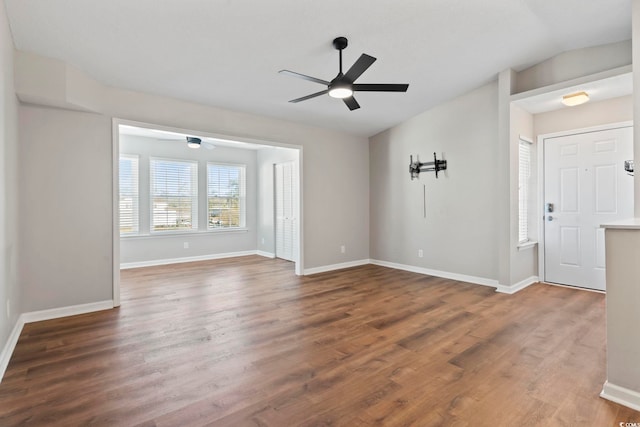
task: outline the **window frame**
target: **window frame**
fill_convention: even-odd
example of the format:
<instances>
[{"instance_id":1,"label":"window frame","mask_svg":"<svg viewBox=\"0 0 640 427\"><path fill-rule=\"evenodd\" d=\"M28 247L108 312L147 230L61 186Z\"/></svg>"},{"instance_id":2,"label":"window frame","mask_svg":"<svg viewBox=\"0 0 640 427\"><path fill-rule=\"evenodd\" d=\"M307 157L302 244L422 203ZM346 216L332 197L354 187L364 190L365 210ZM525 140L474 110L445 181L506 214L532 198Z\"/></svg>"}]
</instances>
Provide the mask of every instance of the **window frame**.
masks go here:
<instances>
[{"instance_id":1,"label":"window frame","mask_svg":"<svg viewBox=\"0 0 640 427\"><path fill-rule=\"evenodd\" d=\"M206 232L225 232L242 230L246 230L246 205L247 201L246 196L246 189L247 183L246 176L247 164L217 162L215 161L206 161L205 181L205 193L206 215L205 221L206 223ZM210 199L209 190L210 186L209 173L210 167L216 167L235 168L239 168L239 193L238 197L239 209L239 226L222 226L216 227L212 226L209 219L210 215L209 207Z\"/></svg>"},{"instance_id":2,"label":"window frame","mask_svg":"<svg viewBox=\"0 0 640 427\"><path fill-rule=\"evenodd\" d=\"M199 229L199 217L198 213L199 205L199 161L191 159L181 159L162 157L151 156L148 158L149 176L149 235L158 235L190 233L197 233ZM188 164L193 167L191 170L191 183L192 187L191 194L191 227L159 229L154 229L154 198L156 197L154 191L154 176L155 168L153 165L155 161ZM173 196L176 197L184 197L182 196Z\"/></svg>"},{"instance_id":3,"label":"window frame","mask_svg":"<svg viewBox=\"0 0 640 427\"><path fill-rule=\"evenodd\" d=\"M532 162L532 157L533 143L521 137L518 142L518 245L525 245L531 241L529 223L530 225L531 182ZM526 170L523 166L523 162L526 163Z\"/></svg>"},{"instance_id":4,"label":"window frame","mask_svg":"<svg viewBox=\"0 0 640 427\"><path fill-rule=\"evenodd\" d=\"M141 235L140 224L140 156L137 154L131 154L119 153L118 172L118 207L119 233L121 237L136 236ZM132 232L122 232L122 209L121 204L122 190L122 160L129 160L135 162L135 171L132 170L132 183L135 188L131 195L132 197L132 213L131 218L132 228Z\"/></svg>"}]
</instances>

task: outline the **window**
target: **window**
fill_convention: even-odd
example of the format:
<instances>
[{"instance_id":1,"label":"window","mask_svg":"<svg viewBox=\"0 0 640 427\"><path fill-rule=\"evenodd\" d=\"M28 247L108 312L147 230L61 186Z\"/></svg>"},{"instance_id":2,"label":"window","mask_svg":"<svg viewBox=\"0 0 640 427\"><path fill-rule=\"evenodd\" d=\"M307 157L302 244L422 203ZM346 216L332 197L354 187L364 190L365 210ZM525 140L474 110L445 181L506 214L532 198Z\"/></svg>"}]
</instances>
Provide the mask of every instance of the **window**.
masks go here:
<instances>
[{"instance_id":1,"label":"window","mask_svg":"<svg viewBox=\"0 0 640 427\"><path fill-rule=\"evenodd\" d=\"M197 162L165 159L151 158L150 162L151 232L170 231L185 231L198 228L197 211Z\"/></svg>"},{"instance_id":2,"label":"window","mask_svg":"<svg viewBox=\"0 0 640 427\"><path fill-rule=\"evenodd\" d=\"M132 155L121 155L119 161L119 202L120 224L120 235L137 234L139 230L139 206L138 175L138 156Z\"/></svg>"},{"instance_id":3,"label":"window","mask_svg":"<svg viewBox=\"0 0 640 427\"><path fill-rule=\"evenodd\" d=\"M519 146L519 226L518 231L519 243L524 243L529 241L529 232L528 228L529 216L528 210L529 210L530 185L531 165L531 143L520 139Z\"/></svg>"},{"instance_id":4,"label":"window","mask_svg":"<svg viewBox=\"0 0 640 427\"><path fill-rule=\"evenodd\" d=\"M207 187L208 229L233 228L245 227L245 167L236 165L226 165L207 163Z\"/></svg>"}]
</instances>

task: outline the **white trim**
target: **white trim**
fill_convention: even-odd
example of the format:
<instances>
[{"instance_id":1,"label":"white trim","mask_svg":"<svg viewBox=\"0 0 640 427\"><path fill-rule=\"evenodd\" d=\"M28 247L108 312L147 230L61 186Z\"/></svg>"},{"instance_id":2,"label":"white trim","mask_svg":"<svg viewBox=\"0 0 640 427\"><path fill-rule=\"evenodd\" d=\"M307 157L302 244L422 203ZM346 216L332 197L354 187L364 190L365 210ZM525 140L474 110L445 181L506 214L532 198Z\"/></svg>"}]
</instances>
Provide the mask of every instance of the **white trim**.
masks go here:
<instances>
[{"instance_id":1,"label":"white trim","mask_svg":"<svg viewBox=\"0 0 640 427\"><path fill-rule=\"evenodd\" d=\"M526 142L532 145L533 145L533 139L527 136L522 136L524 135L519 134L518 139L522 141Z\"/></svg>"},{"instance_id":2,"label":"white trim","mask_svg":"<svg viewBox=\"0 0 640 427\"><path fill-rule=\"evenodd\" d=\"M105 310L111 309L114 307L113 300L106 300L102 301L76 305L31 312L24 313L20 316L24 323L29 323L55 319L63 317L71 316Z\"/></svg>"},{"instance_id":3,"label":"white trim","mask_svg":"<svg viewBox=\"0 0 640 427\"><path fill-rule=\"evenodd\" d=\"M535 241L529 240L529 241L518 243L517 247L518 251L526 250L534 247L537 245L537 241Z\"/></svg>"},{"instance_id":4,"label":"white trim","mask_svg":"<svg viewBox=\"0 0 640 427\"><path fill-rule=\"evenodd\" d=\"M264 257L273 259L276 257L274 253L267 252L258 250L257 252L256 250L256 255L258 255Z\"/></svg>"},{"instance_id":5,"label":"white trim","mask_svg":"<svg viewBox=\"0 0 640 427\"><path fill-rule=\"evenodd\" d=\"M3 378L18 341L20 335L22 330L25 323L23 320L22 316L19 316L10 335L9 336L2 351L0 354L0 383Z\"/></svg>"},{"instance_id":6,"label":"white trim","mask_svg":"<svg viewBox=\"0 0 640 427\"><path fill-rule=\"evenodd\" d=\"M454 273L430 269L414 266L394 263L385 261L375 260L370 260L371 264L407 271L433 276L459 281L498 288L499 284L497 280Z\"/></svg>"},{"instance_id":7,"label":"white trim","mask_svg":"<svg viewBox=\"0 0 640 427\"><path fill-rule=\"evenodd\" d=\"M532 276L525 279L511 286L501 285L497 286L496 292L508 294L513 294L535 283L539 282L538 276Z\"/></svg>"},{"instance_id":8,"label":"white trim","mask_svg":"<svg viewBox=\"0 0 640 427\"><path fill-rule=\"evenodd\" d=\"M295 274L299 276L303 275L304 269L304 224L305 220L304 211L304 194L303 190L304 186L303 161L303 156L304 150L302 146L298 150L298 163L297 161L298 168L297 172L298 182L298 213L297 230L298 244L296 258L297 262L295 264Z\"/></svg>"},{"instance_id":9,"label":"white trim","mask_svg":"<svg viewBox=\"0 0 640 427\"><path fill-rule=\"evenodd\" d=\"M123 263L120 264L120 269L127 269L144 267L164 265L190 262L211 260L252 255L257 255L257 250L251 250L249 251L243 251L227 253L211 254L199 256L185 257L153 260L137 262Z\"/></svg>"},{"instance_id":10,"label":"white trim","mask_svg":"<svg viewBox=\"0 0 640 427\"><path fill-rule=\"evenodd\" d=\"M510 96L510 101L514 102L518 105L517 101L551 92L585 84L623 75L633 73L633 68L632 64L623 66L568 80L533 89L515 94Z\"/></svg>"},{"instance_id":11,"label":"white trim","mask_svg":"<svg viewBox=\"0 0 640 427\"><path fill-rule=\"evenodd\" d=\"M556 283L541 281L539 282L545 285L552 286L561 287L574 290L590 292L606 295L606 292L603 290L589 288L576 286L572 285L568 285Z\"/></svg>"},{"instance_id":12,"label":"white trim","mask_svg":"<svg viewBox=\"0 0 640 427\"><path fill-rule=\"evenodd\" d=\"M18 341L23 328L25 324L35 322L88 313L112 309L115 305L113 300L107 300L84 304L24 313L19 316L13 329L7 340L0 356L0 383L3 378Z\"/></svg>"},{"instance_id":13,"label":"white trim","mask_svg":"<svg viewBox=\"0 0 640 427\"><path fill-rule=\"evenodd\" d=\"M640 393L636 391L620 386L613 384L608 381L605 381L600 397L609 400L640 412Z\"/></svg>"},{"instance_id":14,"label":"white trim","mask_svg":"<svg viewBox=\"0 0 640 427\"><path fill-rule=\"evenodd\" d=\"M329 265L328 265L306 269L304 269L304 275L310 275L332 271L337 270L354 267L365 265L372 263L370 259L365 259L361 260L353 261Z\"/></svg>"},{"instance_id":15,"label":"white trim","mask_svg":"<svg viewBox=\"0 0 640 427\"><path fill-rule=\"evenodd\" d=\"M143 240L148 239L169 238L171 237L180 238L198 236L209 236L226 233L246 233L250 230L245 227L226 228L199 230L191 229L187 231L156 231L144 234L125 234L120 236L121 239L126 241L131 240Z\"/></svg>"},{"instance_id":16,"label":"white trim","mask_svg":"<svg viewBox=\"0 0 640 427\"><path fill-rule=\"evenodd\" d=\"M120 258L120 241L119 198L119 157L120 153L119 144L119 124L116 119L112 119L112 211L112 297L114 307L120 306L120 270L119 266Z\"/></svg>"},{"instance_id":17,"label":"white trim","mask_svg":"<svg viewBox=\"0 0 640 427\"><path fill-rule=\"evenodd\" d=\"M622 122L617 122L587 127L583 128L573 129L555 132L544 134L538 136L538 142L544 142L544 140L549 139L582 134L598 132L608 130L612 130L630 127L633 127L633 121L624 121Z\"/></svg>"}]
</instances>

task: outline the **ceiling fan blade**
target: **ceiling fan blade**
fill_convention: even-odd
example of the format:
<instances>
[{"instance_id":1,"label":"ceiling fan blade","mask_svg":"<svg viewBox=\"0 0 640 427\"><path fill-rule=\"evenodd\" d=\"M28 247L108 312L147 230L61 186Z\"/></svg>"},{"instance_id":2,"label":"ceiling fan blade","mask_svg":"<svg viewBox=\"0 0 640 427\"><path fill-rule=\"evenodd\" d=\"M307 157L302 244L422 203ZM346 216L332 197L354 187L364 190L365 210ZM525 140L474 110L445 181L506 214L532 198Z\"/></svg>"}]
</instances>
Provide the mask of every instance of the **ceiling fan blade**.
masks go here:
<instances>
[{"instance_id":1,"label":"ceiling fan blade","mask_svg":"<svg viewBox=\"0 0 640 427\"><path fill-rule=\"evenodd\" d=\"M392 92L406 92L408 88L409 84L354 84L352 88L355 91L369 91Z\"/></svg>"},{"instance_id":2,"label":"ceiling fan blade","mask_svg":"<svg viewBox=\"0 0 640 427\"><path fill-rule=\"evenodd\" d=\"M353 96L346 98L343 99L344 102L351 111L355 110L360 108L360 106Z\"/></svg>"},{"instance_id":3,"label":"ceiling fan blade","mask_svg":"<svg viewBox=\"0 0 640 427\"><path fill-rule=\"evenodd\" d=\"M316 93L299 98L292 100L288 101L291 103L297 103L303 101L319 96L323 95L328 93L328 89Z\"/></svg>"},{"instance_id":4,"label":"ceiling fan blade","mask_svg":"<svg viewBox=\"0 0 640 427\"><path fill-rule=\"evenodd\" d=\"M279 73L282 74L303 79L309 81L321 84L328 86L330 82L320 79L302 74L295 72L287 70L280 70Z\"/></svg>"},{"instance_id":5,"label":"ceiling fan blade","mask_svg":"<svg viewBox=\"0 0 640 427\"><path fill-rule=\"evenodd\" d=\"M344 80L351 82L353 82L373 64L377 59L366 54L362 54L358 59L344 75Z\"/></svg>"}]
</instances>

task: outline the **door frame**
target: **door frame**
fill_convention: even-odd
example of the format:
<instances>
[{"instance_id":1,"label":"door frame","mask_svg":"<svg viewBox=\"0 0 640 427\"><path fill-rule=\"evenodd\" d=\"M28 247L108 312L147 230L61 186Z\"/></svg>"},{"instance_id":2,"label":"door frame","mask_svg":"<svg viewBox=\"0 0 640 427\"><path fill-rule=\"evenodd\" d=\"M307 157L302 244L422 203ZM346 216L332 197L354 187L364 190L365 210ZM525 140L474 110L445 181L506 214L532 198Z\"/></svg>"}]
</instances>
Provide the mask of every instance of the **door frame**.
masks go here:
<instances>
[{"instance_id":1,"label":"door frame","mask_svg":"<svg viewBox=\"0 0 640 427\"><path fill-rule=\"evenodd\" d=\"M550 133L537 136L537 172L538 176L537 185L537 197L538 203L536 203L538 234L538 276L541 282L547 283L545 273L545 219L544 204L545 196L544 191L546 178L545 173L544 141L547 139L603 131L629 127L633 127L633 121L626 121L607 124ZM603 291L592 290L596 292L601 292Z\"/></svg>"}]
</instances>

